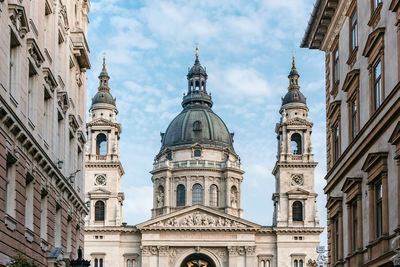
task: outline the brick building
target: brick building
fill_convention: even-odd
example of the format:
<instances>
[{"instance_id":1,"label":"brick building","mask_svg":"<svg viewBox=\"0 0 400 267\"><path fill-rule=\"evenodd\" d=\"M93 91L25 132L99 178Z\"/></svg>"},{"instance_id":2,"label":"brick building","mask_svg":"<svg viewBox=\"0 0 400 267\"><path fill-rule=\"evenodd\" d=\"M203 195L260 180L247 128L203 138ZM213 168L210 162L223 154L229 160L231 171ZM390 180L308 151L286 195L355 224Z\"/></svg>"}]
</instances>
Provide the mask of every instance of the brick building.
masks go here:
<instances>
[{"instance_id":1,"label":"brick building","mask_svg":"<svg viewBox=\"0 0 400 267\"><path fill-rule=\"evenodd\" d=\"M325 51L326 81L327 168L325 193L327 194L328 225L329 266L393 266L390 259L394 254L391 242L400 232L400 70L400 0L317 0L301 46Z\"/></svg>"},{"instance_id":2,"label":"brick building","mask_svg":"<svg viewBox=\"0 0 400 267\"><path fill-rule=\"evenodd\" d=\"M83 245L83 234L84 218L89 210L83 201L84 191L84 184L83 180L84 166L85 123L86 69L90 68L89 53L86 36L90 5L88 0L42 0L38 1L20 0L0 0L0 200L0 266L5 266L18 250L25 256L34 260L41 266L61 266L76 256L76 248Z\"/></svg>"}]
</instances>

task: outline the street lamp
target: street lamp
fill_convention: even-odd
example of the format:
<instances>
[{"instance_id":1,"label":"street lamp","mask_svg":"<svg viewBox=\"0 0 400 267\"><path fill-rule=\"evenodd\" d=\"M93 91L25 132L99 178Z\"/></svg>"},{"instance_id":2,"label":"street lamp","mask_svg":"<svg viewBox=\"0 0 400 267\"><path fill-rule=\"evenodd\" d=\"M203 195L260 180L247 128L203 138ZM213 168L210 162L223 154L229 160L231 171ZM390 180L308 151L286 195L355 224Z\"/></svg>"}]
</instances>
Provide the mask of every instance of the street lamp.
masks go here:
<instances>
[{"instance_id":1,"label":"street lamp","mask_svg":"<svg viewBox=\"0 0 400 267\"><path fill-rule=\"evenodd\" d=\"M84 260L82 256L82 250L80 246L78 249L78 259L74 260L71 261L70 264L71 267L86 267L90 266L90 261Z\"/></svg>"},{"instance_id":2,"label":"street lamp","mask_svg":"<svg viewBox=\"0 0 400 267\"><path fill-rule=\"evenodd\" d=\"M391 245L393 250L396 254L391 258L391 260L393 263L395 267L400 267L400 236L398 236L392 241Z\"/></svg>"}]
</instances>

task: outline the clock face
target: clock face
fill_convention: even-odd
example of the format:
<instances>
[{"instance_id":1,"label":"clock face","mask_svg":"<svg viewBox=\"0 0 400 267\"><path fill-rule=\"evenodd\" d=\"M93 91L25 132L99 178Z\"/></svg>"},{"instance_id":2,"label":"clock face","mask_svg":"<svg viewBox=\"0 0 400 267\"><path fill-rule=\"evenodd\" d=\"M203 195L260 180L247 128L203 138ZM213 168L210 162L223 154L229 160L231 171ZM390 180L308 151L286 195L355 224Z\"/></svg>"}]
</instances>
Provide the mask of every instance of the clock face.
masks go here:
<instances>
[{"instance_id":1,"label":"clock face","mask_svg":"<svg viewBox=\"0 0 400 267\"><path fill-rule=\"evenodd\" d=\"M303 185L303 179L302 177L298 175L294 175L292 178L292 185Z\"/></svg>"},{"instance_id":2,"label":"clock face","mask_svg":"<svg viewBox=\"0 0 400 267\"><path fill-rule=\"evenodd\" d=\"M98 175L95 180L96 185L105 185L106 181L106 179L104 175Z\"/></svg>"}]
</instances>

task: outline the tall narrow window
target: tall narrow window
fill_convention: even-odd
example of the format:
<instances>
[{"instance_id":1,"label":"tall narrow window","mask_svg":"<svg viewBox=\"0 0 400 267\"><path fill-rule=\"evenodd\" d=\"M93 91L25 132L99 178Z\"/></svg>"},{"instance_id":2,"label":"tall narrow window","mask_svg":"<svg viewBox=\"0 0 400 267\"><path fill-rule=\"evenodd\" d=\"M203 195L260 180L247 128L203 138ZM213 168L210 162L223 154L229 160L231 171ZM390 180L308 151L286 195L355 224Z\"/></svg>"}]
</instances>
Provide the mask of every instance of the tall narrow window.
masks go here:
<instances>
[{"instance_id":1,"label":"tall narrow window","mask_svg":"<svg viewBox=\"0 0 400 267\"><path fill-rule=\"evenodd\" d=\"M42 132L44 137L47 142L50 142L53 128L52 127L52 113L53 115L52 108L52 99L50 93L45 87L44 91L43 106L43 113Z\"/></svg>"},{"instance_id":2,"label":"tall narrow window","mask_svg":"<svg viewBox=\"0 0 400 267\"><path fill-rule=\"evenodd\" d=\"M45 196L42 195L41 200L41 204L40 223L40 236L43 240L47 241L47 196L43 195Z\"/></svg>"},{"instance_id":3,"label":"tall narrow window","mask_svg":"<svg viewBox=\"0 0 400 267\"><path fill-rule=\"evenodd\" d=\"M102 201L97 201L95 204L95 221L104 221L105 219L105 203Z\"/></svg>"},{"instance_id":4,"label":"tall narrow window","mask_svg":"<svg viewBox=\"0 0 400 267\"><path fill-rule=\"evenodd\" d=\"M303 260L299 260L299 267L303 267Z\"/></svg>"},{"instance_id":5,"label":"tall narrow window","mask_svg":"<svg viewBox=\"0 0 400 267\"><path fill-rule=\"evenodd\" d=\"M6 213L11 216L15 218L15 176L16 172L15 161L13 157L9 155L7 156L6 167L6 180L7 184L6 189Z\"/></svg>"},{"instance_id":6,"label":"tall narrow window","mask_svg":"<svg viewBox=\"0 0 400 267\"><path fill-rule=\"evenodd\" d=\"M36 123L36 115L35 111L37 110L36 104L37 106L38 80L38 76L36 71L32 64L33 63L29 63L29 71L28 86L27 99L28 97L27 103L28 105L27 110L28 118L32 121L30 122Z\"/></svg>"},{"instance_id":7,"label":"tall narrow window","mask_svg":"<svg viewBox=\"0 0 400 267\"><path fill-rule=\"evenodd\" d=\"M203 204L203 189L201 185L199 184L194 184L192 190L192 205L201 204Z\"/></svg>"},{"instance_id":8,"label":"tall narrow window","mask_svg":"<svg viewBox=\"0 0 400 267\"><path fill-rule=\"evenodd\" d=\"M65 136L64 138L65 130L65 126L63 117L61 113L59 111L58 114L58 123L57 130L58 148L58 156L59 160L64 160L65 156Z\"/></svg>"},{"instance_id":9,"label":"tall narrow window","mask_svg":"<svg viewBox=\"0 0 400 267\"><path fill-rule=\"evenodd\" d=\"M294 260L294 267L298 267L298 260Z\"/></svg>"},{"instance_id":10,"label":"tall narrow window","mask_svg":"<svg viewBox=\"0 0 400 267\"><path fill-rule=\"evenodd\" d=\"M379 183L375 185L376 206L376 237L378 238L382 236L382 184L380 181Z\"/></svg>"},{"instance_id":11,"label":"tall narrow window","mask_svg":"<svg viewBox=\"0 0 400 267\"><path fill-rule=\"evenodd\" d=\"M338 48L336 48L333 53L333 73L334 79L333 79L335 83L338 83L339 81L339 55Z\"/></svg>"},{"instance_id":12,"label":"tall narrow window","mask_svg":"<svg viewBox=\"0 0 400 267\"><path fill-rule=\"evenodd\" d=\"M72 238L71 234L72 236L72 232L71 219L73 218L68 217L67 228L67 247L66 251L69 252L71 252L72 246Z\"/></svg>"},{"instance_id":13,"label":"tall narrow window","mask_svg":"<svg viewBox=\"0 0 400 267\"><path fill-rule=\"evenodd\" d=\"M99 267L98 260L96 257L94 260L94 265L95 267Z\"/></svg>"},{"instance_id":14,"label":"tall narrow window","mask_svg":"<svg viewBox=\"0 0 400 267\"><path fill-rule=\"evenodd\" d=\"M185 206L186 204L186 190L184 185L180 184L177 187L177 199L176 197L177 204L175 205L180 206Z\"/></svg>"},{"instance_id":15,"label":"tall narrow window","mask_svg":"<svg viewBox=\"0 0 400 267\"><path fill-rule=\"evenodd\" d=\"M218 205L218 187L214 184L210 186L210 206L215 207L219 206Z\"/></svg>"},{"instance_id":16,"label":"tall narrow window","mask_svg":"<svg viewBox=\"0 0 400 267\"><path fill-rule=\"evenodd\" d=\"M96 150L96 154L99 155L106 155L107 153L107 138L105 134L101 133L97 135L96 140L96 145L97 143Z\"/></svg>"},{"instance_id":17,"label":"tall narrow window","mask_svg":"<svg viewBox=\"0 0 400 267\"><path fill-rule=\"evenodd\" d=\"M61 223L62 216L61 212L62 210L61 205L57 203L56 206L55 224L54 231L54 246L57 247L61 247L61 231L62 233L61 226L62 228Z\"/></svg>"},{"instance_id":18,"label":"tall narrow window","mask_svg":"<svg viewBox=\"0 0 400 267\"><path fill-rule=\"evenodd\" d=\"M17 81L19 66L19 53L18 49L20 45L19 45L17 37L11 32L10 36L9 65L9 90L10 94L12 94L16 92L17 85Z\"/></svg>"},{"instance_id":19,"label":"tall narrow window","mask_svg":"<svg viewBox=\"0 0 400 267\"><path fill-rule=\"evenodd\" d=\"M358 34L357 17L357 10L356 7L354 11L352 14L350 20L351 18L351 30L350 28L351 36L350 34L351 42L351 51L355 51L354 50L358 45Z\"/></svg>"},{"instance_id":20,"label":"tall narrow window","mask_svg":"<svg viewBox=\"0 0 400 267\"><path fill-rule=\"evenodd\" d=\"M302 145L301 138L300 134L296 133L294 133L291 137L291 153L294 155L301 155L302 153Z\"/></svg>"},{"instance_id":21,"label":"tall narrow window","mask_svg":"<svg viewBox=\"0 0 400 267\"><path fill-rule=\"evenodd\" d=\"M303 221L303 206L301 202L300 201L296 201L293 203L292 210L293 221Z\"/></svg>"},{"instance_id":22,"label":"tall narrow window","mask_svg":"<svg viewBox=\"0 0 400 267\"><path fill-rule=\"evenodd\" d=\"M382 71L381 66L381 61L379 60L376 65L375 65L373 74L374 76L373 84L374 92L374 107L376 111L382 103L382 82L381 75Z\"/></svg>"},{"instance_id":23,"label":"tall narrow window","mask_svg":"<svg viewBox=\"0 0 400 267\"><path fill-rule=\"evenodd\" d=\"M383 0L372 0L373 2L373 10L375 10L379 5L382 1Z\"/></svg>"},{"instance_id":24,"label":"tall narrow window","mask_svg":"<svg viewBox=\"0 0 400 267\"><path fill-rule=\"evenodd\" d=\"M358 227L357 209L357 201L353 201L352 206L351 204L352 220L352 245L353 251L356 251L357 249L358 243L357 245Z\"/></svg>"},{"instance_id":25,"label":"tall narrow window","mask_svg":"<svg viewBox=\"0 0 400 267\"><path fill-rule=\"evenodd\" d=\"M357 101L357 97L356 97L352 100L351 101L351 135L352 139L354 139L357 133L358 129L357 125L358 119Z\"/></svg>"},{"instance_id":26,"label":"tall narrow window","mask_svg":"<svg viewBox=\"0 0 400 267\"><path fill-rule=\"evenodd\" d=\"M25 199L25 227L31 230L33 230L33 206L34 194L33 181L33 177L32 177L28 174L26 179L26 183L25 192L26 192Z\"/></svg>"},{"instance_id":27,"label":"tall narrow window","mask_svg":"<svg viewBox=\"0 0 400 267\"><path fill-rule=\"evenodd\" d=\"M338 261L339 259L339 227L339 220L337 216L334 219L334 230L335 228L334 235L334 239L335 249L334 253L335 257L335 261Z\"/></svg>"},{"instance_id":28,"label":"tall narrow window","mask_svg":"<svg viewBox=\"0 0 400 267\"><path fill-rule=\"evenodd\" d=\"M336 124L333 128L333 149L334 161L335 163L338 159L340 155L340 145L339 126L337 125Z\"/></svg>"}]
</instances>

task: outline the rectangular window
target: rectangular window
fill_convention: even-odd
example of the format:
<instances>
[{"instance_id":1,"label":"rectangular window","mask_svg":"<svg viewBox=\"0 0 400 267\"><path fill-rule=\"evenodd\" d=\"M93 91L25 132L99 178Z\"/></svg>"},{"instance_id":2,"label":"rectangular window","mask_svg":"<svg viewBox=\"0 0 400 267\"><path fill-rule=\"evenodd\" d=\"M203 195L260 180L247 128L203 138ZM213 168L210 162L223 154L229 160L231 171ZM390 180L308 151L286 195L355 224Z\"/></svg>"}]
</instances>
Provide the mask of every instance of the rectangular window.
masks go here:
<instances>
[{"instance_id":1,"label":"rectangular window","mask_svg":"<svg viewBox=\"0 0 400 267\"><path fill-rule=\"evenodd\" d=\"M379 60L375 66L373 70L373 78L374 98L374 107L376 111L382 103L382 82L381 75L382 71L381 60Z\"/></svg>"},{"instance_id":2,"label":"rectangular window","mask_svg":"<svg viewBox=\"0 0 400 267\"><path fill-rule=\"evenodd\" d=\"M67 226L67 250L65 251L70 252L71 252L72 248L72 244L71 239L72 239L71 234L72 236L72 231L71 220L69 216Z\"/></svg>"},{"instance_id":3,"label":"rectangular window","mask_svg":"<svg viewBox=\"0 0 400 267\"><path fill-rule=\"evenodd\" d=\"M7 156L6 169L6 183L7 181L6 190L6 213L11 216L15 218L15 178L16 172L15 163L11 158L10 156Z\"/></svg>"},{"instance_id":4,"label":"rectangular window","mask_svg":"<svg viewBox=\"0 0 400 267\"><path fill-rule=\"evenodd\" d=\"M47 196L42 196L41 201L41 206L40 221L41 219L40 228L40 236L43 240L47 241Z\"/></svg>"},{"instance_id":5,"label":"rectangular window","mask_svg":"<svg viewBox=\"0 0 400 267\"><path fill-rule=\"evenodd\" d=\"M353 251L356 251L357 249L358 244L357 243L358 229L358 225L357 208L357 199L355 202L354 200L351 206L352 216L352 245Z\"/></svg>"},{"instance_id":6,"label":"rectangular window","mask_svg":"<svg viewBox=\"0 0 400 267\"><path fill-rule=\"evenodd\" d=\"M338 48L336 48L333 53L334 60L333 61L333 73L334 79L333 79L335 83L338 83L339 81L339 55Z\"/></svg>"},{"instance_id":7,"label":"rectangular window","mask_svg":"<svg viewBox=\"0 0 400 267\"><path fill-rule=\"evenodd\" d=\"M58 156L59 160L64 160L65 156L64 150L65 148L65 140L64 136L65 130L64 120L59 111L58 114L58 125L57 129L58 149Z\"/></svg>"},{"instance_id":8,"label":"rectangular window","mask_svg":"<svg viewBox=\"0 0 400 267\"><path fill-rule=\"evenodd\" d=\"M351 136L352 140L354 139L357 133L358 129L357 125L358 123L358 118L357 101L357 97L353 97L355 98L351 101Z\"/></svg>"},{"instance_id":9,"label":"rectangular window","mask_svg":"<svg viewBox=\"0 0 400 267\"><path fill-rule=\"evenodd\" d=\"M44 97L43 101L44 105L43 106L43 113L42 132L43 136L47 142L51 143L50 142L53 130L52 123L52 113L53 115L52 108L52 98L50 94L47 89L44 89Z\"/></svg>"},{"instance_id":10,"label":"rectangular window","mask_svg":"<svg viewBox=\"0 0 400 267\"><path fill-rule=\"evenodd\" d=\"M16 38L12 32L11 32L10 36L10 40L9 61L9 90L10 94L16 93L17 91L17 80L19 68L19 49L19 45L17 37Z\"/></svg>"},{"instance_id":11,"label":"rectangular window","mask_svg":"<svg viewBox=\"0 0 400 267\"><path fill-rule=\"evenodd\" d=\"M339 154L340 148L340 143L339 126L337 125L336 124L333 128L333 148L334 162L335 162L339 159L340 153Z\"/></svg>"},{"instance_id":12,"label":"rectangular window","mask_svg":"<svg viewBox=\"0 0 400 267\"><path fill-rule=\"evenodd\" d=\"M375 185L376 206L376 236L377 238L381 237L382 233L382 184L380 181L379 183Z\"/></svg>"},{"instance_id":13,"label":"rectangular window","mask_svg":"<svg viewBox=\"0 0 400 267\"><path fill-rule=\"evenodd\" d=\"M26 185L25 190L26 188L25 203L25 227L31 230L33 230L33 202L34 192L33 183L31 179L29 178L29 174L26 180Z\"/></svg>"},{"instance_id":14,"label":"rectangular window","mask_svg":"<svg viewBox=\"0 0 400 267\"><path fill-rule=\"evenodd\" d=\"M28 91L27 96L28 94L28 99L27 103L28 105L27 110L28 118L32 121L30 122L34 122L36 121L36 117L35 110L37 109L37 105L36 103L37 99L38 85L38 76L35 69L32 65L33 64L29 63L29 68L28 87Z\"/></svg>"},{"instance_id":15,"label":"rectangular window","mask_svg":"<svg viewBox=\"0 0 400 267\"><path fill-rule=\"evenodd\" d=\"M61 210L62 210L60 204L55 204L57 205L56 208L55 222L54 233L54 246L57 247L61 247L61 231L62 233L61 226L61 221L62 217Z\"/></svg>"},{"instance_id":16,"label":"rectangular window","mask_svg":"<svg viewBox=\"0 0 400 267\"><path fill-rule=\"evenodd\" d=\"M358 36L357 19L357 10L356 8L351 16L351 29L350 27L351 36L350 34L351 40L351 51L355 51L354 50L358 45L357 34Z\"/></svg>"},{"instance_id":17,"label":"rectangular window","mask_svg":"<svg viewBox=\"0 0 400 267\"><path fill-rule=\"evenodd\" d=\"M373 2L373 10L375 10L382 1L383 0L372 0Z\"/></svg>"}]
</instances>

